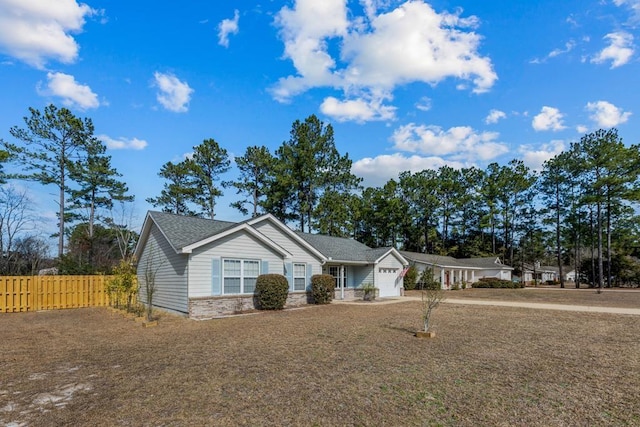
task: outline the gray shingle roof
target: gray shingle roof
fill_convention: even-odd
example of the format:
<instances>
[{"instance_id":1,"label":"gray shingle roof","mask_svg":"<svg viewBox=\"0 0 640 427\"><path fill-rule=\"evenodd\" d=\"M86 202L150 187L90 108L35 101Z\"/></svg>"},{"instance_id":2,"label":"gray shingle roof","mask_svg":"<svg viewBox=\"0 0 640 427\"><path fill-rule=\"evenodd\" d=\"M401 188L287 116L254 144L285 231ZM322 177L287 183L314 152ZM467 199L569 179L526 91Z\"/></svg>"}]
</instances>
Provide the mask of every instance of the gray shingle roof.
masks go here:
<instances>
[{"instance_id":1,"label":"gray shingle roof","mask_svg":"<svg viewBox=\"0 0 640 427\"><path fill-rule=\"evenodd\" d=\"M171 244L176 250L205 239L237 225L238 223L201 218L188 216L184 216L161 212L154 211L150 211L149 215L162 231Z\"/></svg>"},{"instance_id":2,"label":"gray shingle roof","mask_svg":"<svg viewBox=\"0 0 640 427\"><path fill-rule=\"evenodd\" d=\"M490 268L495 269L513 269L509 266L496 263L497 256L488 257L466 258L459 259L448 256L444 256L404 251L400 251L403 256L408 259L413 261L447 267L474 268L481 268L486 269Z\"/></svg>"},{"instance_id":3,"label":"gray shingle roof","mask_svg":"<svg viewBox=\"0 0 640 427\"><path fill-rule=\"evenodd\" d=\"M354 262L367 260L367 252L372 249L359 242L352 239L342 238L331 236L296 232L296 234L320 252L326 257L334 260L347 261L352 261Z\"/></svg>"}]
</instances>

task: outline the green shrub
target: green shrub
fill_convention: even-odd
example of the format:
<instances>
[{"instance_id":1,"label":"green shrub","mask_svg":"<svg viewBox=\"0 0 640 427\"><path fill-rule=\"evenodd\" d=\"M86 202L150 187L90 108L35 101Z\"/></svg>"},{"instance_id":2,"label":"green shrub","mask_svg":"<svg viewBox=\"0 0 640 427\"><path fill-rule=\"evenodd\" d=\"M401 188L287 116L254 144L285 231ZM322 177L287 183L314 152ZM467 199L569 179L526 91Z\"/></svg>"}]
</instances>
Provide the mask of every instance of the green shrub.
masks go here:
<instances>
[{"instance_id":1,"label":"green shrub","mask_svg":"<svg viewBox=\"0 0 640 427\"><path fill-rule=\"evenodd\" d=\"M418 272L415 266L411 265L405 274L403 278L403 286L405 290L413 290L416 288L418 276Z\"/></svg>"},{"instance_id":2,"label":"green shrub","mask_svg":"<svg viewBox=\"0 0 640 427\"><path fill-rule=\"evenodd\" d=\"M365 283L362 287L363 293L363 299L366 301L371 301L375 299L376 297L376 293L377 289L373 284L369 283Z\"/></svg>"},{"instance_id":3,"label":"green shrub","mask_svg":"<svg viewBox=\"0 0 640 427\"><path fill-rule=\"evenodd\" d=\"M451 291L452 290L456 291L461 289L459 284L458 283L454 283L451 287Z\"/></svg>"},{"instance_id":4,"label":"green shrub","mask_svg":"<svg viewBox=\"0 0 640 427\"><path fill-rule=\"evenodd\" d=\"M478 280L478 282L473 283L472 286L474 288L508 288L513 289L517 288L521 288L524 286L520 283L514 282L508 280L500 279L493 277L483 277Z\"/></svg>"},{"instance_id":5,"label":"green shrub","mask_svg":"<svg viewBox=\"0 0 640 427\"><path fill-rule=\"evenodd\" d=\"M265 274L258 276L255 289L256 303L258 309L265 310L279 310L284 308L288 296L289 286L287 279L283 275L277 274Z\"/></svg>"},{"instance_id":6,"label":"green shrub","mask_svg":"<svg viewBox=\"0 0 640 427\"><path fill-rule=\"evenodd\" d=\"M313 275L311 279L311 294L314 304L326 304L330 303L333 298L335 289L335 281L332 275L325 274L319 275Z\"/></svg>"},{"instance_id":7,"label":"green shrub","mask_svg":"<svg viewBox=\"0 0 640 427\"><path fill-rule=\"evenodd\" d=\"M434 278L433 269L428 268L421 272L418 282L418 288L421 289L437 290L442 288L441 283Z\"/></svg>"}]
</instances>

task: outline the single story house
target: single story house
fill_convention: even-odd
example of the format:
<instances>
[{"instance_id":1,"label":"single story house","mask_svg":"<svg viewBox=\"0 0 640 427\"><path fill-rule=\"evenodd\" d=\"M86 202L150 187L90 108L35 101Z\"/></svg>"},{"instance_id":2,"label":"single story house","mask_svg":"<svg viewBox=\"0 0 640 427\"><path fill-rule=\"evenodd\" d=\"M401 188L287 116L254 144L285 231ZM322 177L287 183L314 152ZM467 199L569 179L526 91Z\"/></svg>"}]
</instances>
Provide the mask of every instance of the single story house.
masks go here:
<instances>
[{"instance_id":1,"label":"single story house","mask_svg":"<svg viewBox=\"0 0 640 427\"><path fill-rule=\"evenodd\" d=\"M539 283L543 283L550 281L559 282L560 278L559 269L557 265L551 266L524 264L523 269L523 279L526 284L532 284L535 280ZM569 266L563 266L563 273L565 281L575 281L575 270Z\"/></svg>"},{"instance_id":2,"label":"single story house","mask_svg":"<svg viewBox=\"0 0 640 427\"><path fill-rule=\"evenodd\" d=\"M469 285L476 282L481 278L486 277L492 277L511 281L513 268L502 263L499 257L455 258L448 256L444 256L404 251L400 251L403 257L416 267L420 274L427 269L432 269L435 280L439 281L443 289L450 289L454 284L461 285L464 283Z\"/></svg>"},{"instance_id":3,"label":"single story house","mask_svg":"<svg viewBox=\"0 0 640 427\"><path fill-rule=\"evenodd\" d=\"M336 282L335 298L354 298L364 284L372 284L377 288L379 297L399 296L402 292L402 272L409 262L394 248L372 248L351 239L296 232L270 214L264 215L241 222L229 222L150 211L146 216L135 251L141 298L143 302L146 294L145 283L154 282L153 305L159 308L183 314L193 318L209 318L254 308L254 291L257 277L262 274L272 273L285 275L289 283L287 306L306 304L312 276L318 274L331 274Z\"/></svg>"}]
</instances>

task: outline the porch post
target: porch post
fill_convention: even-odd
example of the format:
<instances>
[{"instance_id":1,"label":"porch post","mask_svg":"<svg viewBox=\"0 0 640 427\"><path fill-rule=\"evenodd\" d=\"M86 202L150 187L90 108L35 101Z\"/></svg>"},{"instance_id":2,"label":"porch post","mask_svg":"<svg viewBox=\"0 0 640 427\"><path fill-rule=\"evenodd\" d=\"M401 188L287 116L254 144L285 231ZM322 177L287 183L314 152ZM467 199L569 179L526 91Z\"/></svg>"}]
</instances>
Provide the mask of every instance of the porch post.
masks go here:
<instances>
[{"instance_id":1,"label":"porch post","mask_svg":"<svg viewBox=\"0 0 640 427\"><path fill-rule=\"evenodd\" d=\"M475 283L475 270L472 270L471 273L471 283Z\"/></svg>"},{"instance_id":2,"label":"porch post","mask_svg":"<svg viewBox=\"0 0 640 427\"><path fill-rule=\"evenodd\" d=\"M340 284L341 294L341 299L343 300L345 299L344 284L345 286L344 273L344 265L342 265L340 266L339 275Z\"/></svg>"},{"instance_id":3,"label":"porch post","mask_svg":"<svg viewBox=\"0 0 640 427\"><path fill-rule=\"evenodd\" d=\"M446 289L445 280L445 271L444 267L442 268L441 269L441 275L440 273L441 279L441 287L442 289Z\"/></svg>"}]
</instances>

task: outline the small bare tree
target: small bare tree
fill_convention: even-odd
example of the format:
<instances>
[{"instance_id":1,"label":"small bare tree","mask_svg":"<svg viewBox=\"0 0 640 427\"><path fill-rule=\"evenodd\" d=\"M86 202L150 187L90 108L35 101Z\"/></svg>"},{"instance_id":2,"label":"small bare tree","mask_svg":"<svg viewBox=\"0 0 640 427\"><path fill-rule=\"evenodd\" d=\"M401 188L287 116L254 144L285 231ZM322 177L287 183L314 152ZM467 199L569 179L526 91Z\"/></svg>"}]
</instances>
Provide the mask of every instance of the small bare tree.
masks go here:
<instances>
[{"instance_id":1,"label":"small bare tree","mask_svg":"<svg viewBox=\"0 0 640 427\"><path fill-rule=\"evenodd\" d=\"M421 308L424 332L429 332L431 316L433 312L445 298L445 292L442 288L442 285L437 281L434 278L432 269L427 269L423 271L419 280L419 284L421 289L421 301L422 303Z\"/></svg>"},{"instance_id":2,"label":"small bare tree","mask_svg":"<svg viewBox=\"0 0 640 427\"><path fill-rule=\"evenodd\" d=\"M147 253L142 255L143 270L141 279L145 294L145 299L147 316L147 320L150 321L153 319L153 300L156 290L156 277L158 272L164 263L160 252L161 252L157 244L150 243L146 249Z\"/></svg>"}]
</instances>

